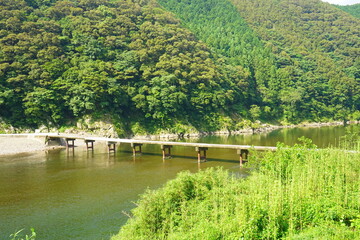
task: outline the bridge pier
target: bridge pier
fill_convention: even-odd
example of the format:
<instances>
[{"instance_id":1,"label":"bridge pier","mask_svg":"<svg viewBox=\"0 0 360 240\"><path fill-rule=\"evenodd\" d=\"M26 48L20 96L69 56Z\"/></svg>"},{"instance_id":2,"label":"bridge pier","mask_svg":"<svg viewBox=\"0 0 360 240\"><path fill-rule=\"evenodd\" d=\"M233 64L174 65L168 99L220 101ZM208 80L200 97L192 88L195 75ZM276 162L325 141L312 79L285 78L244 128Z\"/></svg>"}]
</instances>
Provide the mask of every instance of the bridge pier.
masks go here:
<instances>
[{"instance_id":1,"label":"bridge pier","mask_svg":"<svg viewBox=\"0 0 360 240\"><path fill-rule=\"evenodd\" d=\"M237 151L237 155L238 153L240 157L240 166L243 166L243 163L246 162L247 162L248 154L249 154L249 150L247 149L238 149Z\"/></svg>"},{"instance_id":2,"label":"bridge pier","mask_svg":"<svg viewBox=\"0 0 360 240\"><path fill-rule=\"evenodd\" d=\"M140 153L141 155L142 151L142 145L144 144L136 143L131 143L131 146L133 150L133 155L137 155L135 154ZM138 146L138 150L137 148Z\"/></svg>"},{"instance_id":3,"label":"bridge pier","mask_svg":"<svg viewBox=\"0 0 360 240\"><path fill-rule=\"evenodd\" d=\"M74 138L65 138L66 143L66 147L69 148L74 148L75 147L74 142L76 139Z\"/></svg>"},{"instance_id":4,"label":"bridge pier","mask_svg":"<svg viewBox=\"0 0 360 240\"><path fill-rule=\"evenodd\" d=\"M111 151L115 153L116 151L116 142L108 141L107 143L108 147L108 151L110 154Z\"/></svg>"},{"instance_id":5,"label":"bridge pier","mask_svg":"<svg viewBox=\"0 0 360 240\"><path fill-rule=\"evenodd\" d=\"M86 143L87 150L90 149L94 150L94 144L95 140L91 140L85 139L85 143ZM90 147L89 145L90 142Z\"/></svg>"},{"instance_id":6,"label":"bridge pier","mask_svg":"<svg viewBox=\"0 0 360 240\"><path fill-rule=\"evenodd\" d=\"M167 158L171 158L171 151L172 145L161 145L161 146L162 151L163 159Z\"/></svg>"},{"instance_id":7,"label":"bridge pier","mask_svg":"<svg viewBox=\"0 0 360 240\"><path fill-rule=\"evenodd\" d=\"M201 161L202 159L205 163L206 161L206 151L209 149L206 147L197 147L196 146L195 151L197 151L198 155L198 163L202 162Z\"/></svg>"}]
</instances>

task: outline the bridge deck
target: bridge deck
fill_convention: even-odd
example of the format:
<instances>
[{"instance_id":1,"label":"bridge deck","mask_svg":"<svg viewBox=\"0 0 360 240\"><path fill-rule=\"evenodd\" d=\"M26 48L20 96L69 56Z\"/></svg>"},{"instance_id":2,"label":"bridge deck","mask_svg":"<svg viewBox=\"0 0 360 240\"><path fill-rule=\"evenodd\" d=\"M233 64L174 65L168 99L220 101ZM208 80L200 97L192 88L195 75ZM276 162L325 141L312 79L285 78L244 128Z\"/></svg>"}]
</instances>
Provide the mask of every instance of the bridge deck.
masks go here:
<instances>
[{"instance_id":1,"label":"bridge deck","mask_svg":"<svg viewBox=\"0 0 360 240\"><path fill-rule=\"evenodd\" d=\"M64 139L66 143L67 148L75 148L74 141L77 140L81 140L85 141L87 149L94 149L93 143L97 141L101 142L105 142L108 144L109 152L115 152L116 148L115 147L116 143L127 143L132 145L134 155L141 152L141 145L145 144L160 145L163 154L163 158L170 157L171 147L175 146L194 147L197 153L198 157L198 161L205 160L206 162L206 151L210 148L232 149L236 150L240 157L240 165L242 165L243 161L246 160L250 149L258 151L276 151L277 147L259 146L241 145L219 144L200 143L192 142L184 142L162 141L145 140L133 139L109 138L103 137L90 137L75 135L71 135L52 133L35 133L31 134L0 134L0 138L2 136L15 137L19 136L24 137L43 137L46 139L46 143L49 138L55 139Z\"/></svg>"},{"instance_id":2,"label":"bridge deck","mask_svg":"<svg viewBox=\"0 0 360 240\"><path fill-rule=\"evenodd\" d=\"M183 146L189 147L210 148L236 149L234 150L242 149L253 149L259 151L276 151L277 147L261 146L240 145L218 144L199 143L193 142L183 142L161 141L146 140L130 139L113 138L97 137L88 137L72 135L68 135L46 134L35 134L35 136L46 136L54 138L63 138L83 140L89 140L107 142L125 143L134 144L145 144L160 145Z\"/></svg>"}]
</instances>

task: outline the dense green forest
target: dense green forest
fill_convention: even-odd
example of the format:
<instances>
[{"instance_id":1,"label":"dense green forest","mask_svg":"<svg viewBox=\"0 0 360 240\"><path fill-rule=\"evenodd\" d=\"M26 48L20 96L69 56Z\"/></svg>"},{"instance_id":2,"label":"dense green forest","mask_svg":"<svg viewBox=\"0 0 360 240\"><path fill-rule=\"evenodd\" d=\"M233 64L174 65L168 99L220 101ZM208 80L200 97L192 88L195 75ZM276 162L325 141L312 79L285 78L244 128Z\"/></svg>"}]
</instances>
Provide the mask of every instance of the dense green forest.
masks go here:
<instances>
[{"instance_id":1,"label":"dense green forest","mask_svg":"<svg viewBox=\"0 0 360 240\"><path fill-rule=\"evenodd\" d=\"M41 125L58 128L65 125L70 125L83 118L111 119L120 135L161 131L181 132L191 128L200 131L229 130L241 128L243 119L286 122L343 120L360 118L360 99L359 20L329 4L316 0L288 1L207 0L181 1L129 0L124 1L112 0L2 0L0 4L0 116L2 121L13 126L35 128Z\"/></svg>"},{"instance_id":2,"label":"dense green forest","mask_svg":"<svg viewBox=\"0 0 360 240\"><path fill-rule=\"evenodd\" d=\"M256 87L255 93L259 93L260 99L251 99L254 104L260 104L262 111L262 117L273 118L280 116L284 119L291 122L307 119L318 121L334 118L345 118L360 107L359 90L360 82L359 77L359 21L352 18L330 5L317 1L306 0L300 1L250 1L242 0L229 2L216 0L174 1L158 1L169 10L175 12L185 25L195 33L197 37L205 42L217 52L230 58L229 63L235 65L240 65L250 72L249 77L251 85Z\"/></svg>"},{"instance_id":3,"label":"dense green forest","mask_svg":"<svg viewBox=\"0 0 360 240\"><path fill-rule=\"evenodd\" d=\"M246 76L247 83L246 98L248 105L262 105L266 97L263 92L270 88L276 91L280 85L276 80L276 72L275 59L270 48L266 48L257 35L252 30L245 21L239 14L235 7L229 1L207 0L178 1L176 0L159 0L160 4L170 11L175 12L183 24L195 34L198 38L206 43L216 53L218 58L235 68L244 69ZM274 114L270 117L274 117L281 109L272 106L272 108L267 108L266 114L262 114L265 118L272 110Z\"/></svg>"},{"instance_id":4,"label":"dense green forest","mask_svg":"<svg viewBox=\"0 0 360 240\"><path fill-rule=\"evenodd\" d=\"M23 1L1 1L1 63L0 90L1 117L17 126L47 124L58 127L70 120L87 115L100 116L107 114L117 118L118 124L130 124L134 123L135 127L164 128L182 121L195 125L199 128L211 126L217 113L228 111L240 111L246 107L244 93L246 88L245 73L240 69L228 67L223 63L216 63L206 45L198 41L191 32L181 27L179 21L163 10L153 1L108 1L104 0L60 1L46 5Z\"/></svg>"},{"instance_id":5,"label":"dense green forest","mask_svg":"<svg viewBox=\"0 0 360 240\"><path fill-rule=\"evenodd\" d=\"M277 64L282 73L279 78L285 85L286 92L293 92L289 95L280 96L280 99L293 103L289 111L295 112L297 118L303 118L322 119L322 117L345 116L360 107L359 90L360 85L359 74L360 59L359 50L360 39L359 35L360 27L360 21L354 18L329 4L314 0L288 1L232 0L240 13L259 36L270 45L277 57Z\"/></svg>"},{"instance_id":6,"label":"dense green forest","mask_svg":"<svg viewBox=\"0 0 360 240\"><path fill-rule=\"evenodd\" d=\"M349 13L354 16L358 18L360 18L360 4L355 4L351 5L347 5L343 6L339 5L333 5L343 10L344 11Z\"/></svg>"}]
</instances>

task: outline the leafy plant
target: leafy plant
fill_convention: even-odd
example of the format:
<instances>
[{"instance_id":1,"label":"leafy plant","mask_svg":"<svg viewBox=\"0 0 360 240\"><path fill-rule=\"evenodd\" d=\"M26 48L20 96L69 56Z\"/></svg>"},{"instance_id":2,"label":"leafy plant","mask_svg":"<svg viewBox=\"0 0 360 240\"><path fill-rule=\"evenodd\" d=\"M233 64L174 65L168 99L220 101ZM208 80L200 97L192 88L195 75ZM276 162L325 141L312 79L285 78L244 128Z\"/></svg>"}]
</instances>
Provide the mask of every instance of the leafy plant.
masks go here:
<instances>
[{"instance_id":1,"label":"leafy plant","mask_svg":"<svg viewBox=\"0 0 360 240\"><path fill-rule=\"evenodd\" d=\"M13 240L35 240L36 238L36 234L34 228L29 229L31 230L31 235L27 235L27 234L24 236L23 237L21 233L22 233L24 229L22 229L18 231L13 234L10 235L10 239Z\"/></svg>"}]
</instances>

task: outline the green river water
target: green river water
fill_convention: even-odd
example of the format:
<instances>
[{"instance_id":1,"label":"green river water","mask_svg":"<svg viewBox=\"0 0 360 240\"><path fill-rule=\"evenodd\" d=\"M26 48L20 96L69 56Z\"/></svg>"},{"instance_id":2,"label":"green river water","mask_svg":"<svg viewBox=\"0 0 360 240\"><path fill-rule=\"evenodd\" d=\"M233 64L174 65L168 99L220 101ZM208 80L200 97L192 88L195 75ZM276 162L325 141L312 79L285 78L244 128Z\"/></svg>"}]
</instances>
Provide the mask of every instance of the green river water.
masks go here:
<instances>
[{"instance_id":1,"label":"green river water","mask_svg":"<svg viewBox=\"0 0 360 240\"><path fill-rule=\"evenodd\" d=\"M135 206L134 202L147 188L155 189L163 185L166 181L175 177L178 172L185 170L193 172L210 167L221 166L238 175L245 175L247 170L239 167L238 155L235 150L217 149L211 149L207 152L208 162L198 165L194 148L174 146L172 150L173 157L163 162L160 147L155 145L143 145L143 154L133 157L130 146L126 144L118 147L116 154L108 154L105 144L95 143L95 150L89 152L82 146L75 148L74 152L62 149L48 152L43 152L6 156L0 156L0 239L10 239L9 235L24 228L24 233L29 234L30 227L35 228L38 240L89 239L103 239L108 240L112 235L116 234L128 218L124 212L128 212ZM226 136L209 136L197 139L188 139L187 141L212 143L258 145L267 146L276 146L276 142L283 142L289 145L296 143L298 138L302 136L312 139L314 143L323 148L333 145L338 145L340 137L345 134L345 128L341 126L331 127L282 129L267 133L248 135Z\"/></svg>"}]
</instances>

